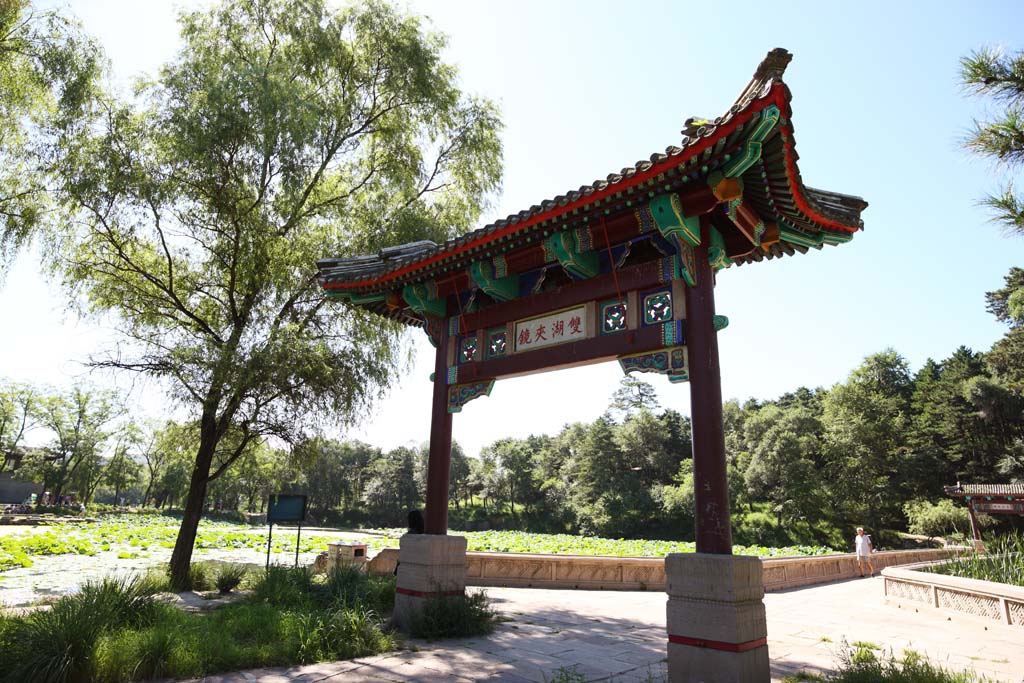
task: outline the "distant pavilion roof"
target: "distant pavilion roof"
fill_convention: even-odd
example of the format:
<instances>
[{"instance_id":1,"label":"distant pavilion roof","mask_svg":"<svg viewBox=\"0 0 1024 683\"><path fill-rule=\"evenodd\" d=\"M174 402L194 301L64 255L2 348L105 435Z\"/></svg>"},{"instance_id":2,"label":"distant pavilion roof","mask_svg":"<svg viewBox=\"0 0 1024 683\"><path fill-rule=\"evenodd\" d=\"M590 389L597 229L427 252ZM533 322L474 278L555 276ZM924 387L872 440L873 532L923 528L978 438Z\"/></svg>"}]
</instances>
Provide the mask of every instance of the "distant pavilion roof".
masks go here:
<instances>
[{"instance_id":1,"label":"distant pavilion roof","mask_svg":"<svg viewBox=\"0 0 1024 683\"><path fill-rule=\"evenodd\" d=\"M944 490L947 495L954 497L979 496L1000 497L1017 497L1024 498L1024 483L1013 483L1009 484L967 484L952 486L945 486Z\"/></svg>"},{"instance_id":2,"label":"distant pavilion roof","mask_svg":"<svg viewBox=\"0 0 1024 683\"><path fill-rule=\"evenodd\" d=\"M331 298L343 299L411 325L423 325L423 317L404 303L400 294L407 285L429 283L435 295L465 297L475 285L467 270L476 261L498 259L524 249L538 249L548 235L562 230L583 230L604 226L604 243L594 229L594 250L622 246L622 241L608 238L608 225L629 215L642 225L647 204L658 195L707 188L708 178L746 152L750 137L760 131L760 157L742 172L742 199L715 208L730 262L742 265L850 241L854 232L863 229L861 214L868 204L859 197L806 187L798 169L790 107L791 93L781 77L793 55L779 47L768 54L733 105L723 115L711 120L688 118L681 142L602 179L596 180L440 245L425 241L389 247L371 255L318 260L321 286ZM744 240L739 230L731 227L736 211L743 211L747 219L758 223L768 237L754 244ZM763 120L773 110L779 112L765 134ZM520 273L509 258L507 274Z\"/></svg>"}]
</instances>

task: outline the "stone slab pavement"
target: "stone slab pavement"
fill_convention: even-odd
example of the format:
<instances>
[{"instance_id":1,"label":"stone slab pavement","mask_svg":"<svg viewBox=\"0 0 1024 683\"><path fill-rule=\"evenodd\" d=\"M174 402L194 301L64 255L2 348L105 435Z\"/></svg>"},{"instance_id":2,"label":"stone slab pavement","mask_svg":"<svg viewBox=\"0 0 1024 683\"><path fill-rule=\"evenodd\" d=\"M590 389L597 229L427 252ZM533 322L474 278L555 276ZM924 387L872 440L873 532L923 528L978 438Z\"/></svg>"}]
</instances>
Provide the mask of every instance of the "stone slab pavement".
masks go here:
<instances>
[{"instance_id":1,"label":"stone slab pavement","mask_svg":"<svg viewBox=\"0 0 1024 683\"><path fill-rule=\"evenodd\" d=\"M207 677L203 683L467 683L474 680L498 683L543 683L554 678L560 668L574 669L591 681L613 681L617 683L653 683L667 680L665 668L665 595L661 593L494 588L486 590L507 619L491 636L440 642L407 641L405 650L369 658L282 669L257 670ZM870 643L898 655L908 648L952 669L971 669L996 681L1024 683L1024 631L1015 627L984 624L967 619L948 621L946 617L885 605L881 578L874 577L797 589L765 595L773 682L801 671L814 672L833 669L841 643Z\"/></svg>"}]
</instances>

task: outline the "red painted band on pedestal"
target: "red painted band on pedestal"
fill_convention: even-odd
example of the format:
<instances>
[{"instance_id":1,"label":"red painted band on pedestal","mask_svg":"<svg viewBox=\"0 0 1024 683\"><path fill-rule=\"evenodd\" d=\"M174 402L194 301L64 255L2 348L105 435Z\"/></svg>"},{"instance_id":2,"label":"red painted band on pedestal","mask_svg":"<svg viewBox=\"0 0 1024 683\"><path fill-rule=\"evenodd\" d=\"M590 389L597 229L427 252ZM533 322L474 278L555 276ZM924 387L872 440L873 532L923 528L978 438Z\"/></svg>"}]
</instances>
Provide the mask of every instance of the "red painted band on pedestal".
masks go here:
<instances>
[{"instance_id":1,"label":"red painted band on pedestal","mask_svg":"<svg viewBox=\"0 0 1024 683\"><path fill-rule=\"evenodd\" d=\"M430 591L426 592L413 590L400 587L396 587L396 593L424 598L428 597L443 596L445 597L463 595L464 594L464 590L440 591Z\"/></svg>"},{"instance_id":2,"label":"red painted band on pedestal","mask_svg":"<svg viewBox=\"0 0 1024 683\"><path fill-rule=\"evenodd\" d=\"M696 647L707 648L722 651L740 653L745 652L767 644L766 637L741 643L731 643L669 634L669 642Z\"/></svg>"}]
</instances>

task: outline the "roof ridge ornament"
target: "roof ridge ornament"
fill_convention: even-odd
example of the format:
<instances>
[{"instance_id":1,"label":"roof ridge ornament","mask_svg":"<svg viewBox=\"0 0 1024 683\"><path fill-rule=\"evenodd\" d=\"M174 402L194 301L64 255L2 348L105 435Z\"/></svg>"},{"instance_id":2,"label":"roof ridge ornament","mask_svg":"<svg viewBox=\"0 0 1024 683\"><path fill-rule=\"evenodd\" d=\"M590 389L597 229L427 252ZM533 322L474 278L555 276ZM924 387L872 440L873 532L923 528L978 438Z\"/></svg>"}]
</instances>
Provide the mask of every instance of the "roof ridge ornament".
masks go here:
<instances>
[{"instance_id":1,"label":"roof ridge ornament","mask_svg":"<svg viewBox=\"0 0 1024 683\"><path fill-rule=\"evenodd\" d=\"M759 65L754 73L753 80L760 81L764 81L770 79L781 79L793 56L789 51L781 47L777 47L768 52L766 56Z\"/></svg>"}]
</instances>

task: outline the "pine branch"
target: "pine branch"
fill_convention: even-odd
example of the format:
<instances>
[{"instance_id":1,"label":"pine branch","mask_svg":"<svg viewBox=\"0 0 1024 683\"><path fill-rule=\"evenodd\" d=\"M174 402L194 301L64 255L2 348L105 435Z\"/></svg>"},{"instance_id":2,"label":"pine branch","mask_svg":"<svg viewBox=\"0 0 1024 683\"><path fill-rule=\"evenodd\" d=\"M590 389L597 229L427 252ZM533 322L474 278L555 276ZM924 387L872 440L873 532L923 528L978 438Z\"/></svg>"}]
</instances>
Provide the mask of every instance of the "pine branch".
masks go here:
<instances>
[{"instance_id":1,"label":"pine branch","mask_svg":"<svg viewBox=\"0 0 1024 683\"><path fill-rule=\"evenodd\" d=\"M1000 50L992 48L982 48L961 59L961 79L967 90L977 95L988 95L1000 100L1012 102L1024 101L1024 51L1007 56Z\"/></svg>"},{"instance_id":2,"label":"pine branch","mask_svg":"<svg viewBox=\"0 0 1024 683\"><path fill-rule=\"evenodd\" d=\"M1024 236L1024 201L1013 190L1012 185L1008 185L1001 195L990 195L980 203L993 211L993 221L1001 224L1005 232L1010 235Z\"/></svg>"}]
</instances>

